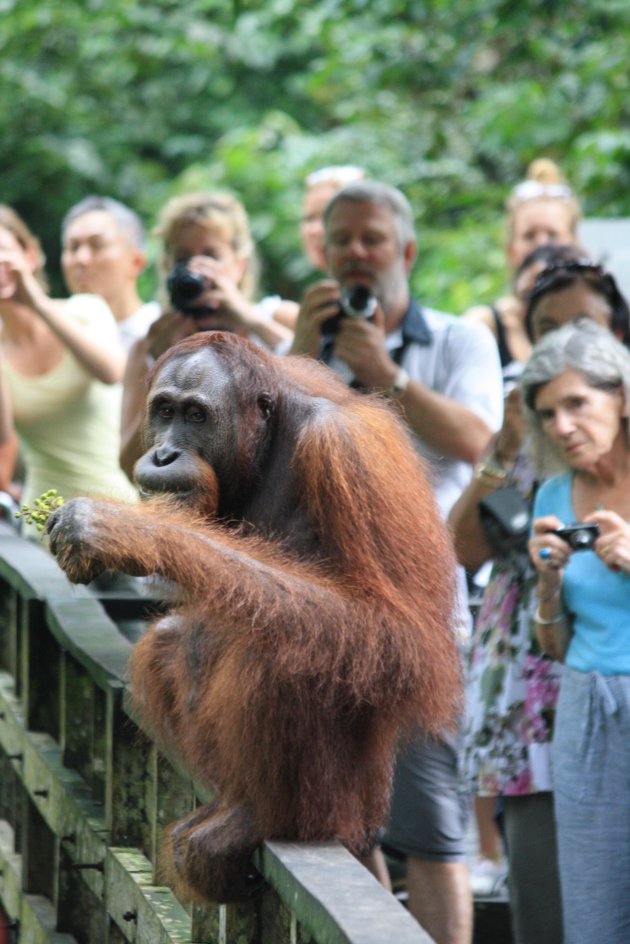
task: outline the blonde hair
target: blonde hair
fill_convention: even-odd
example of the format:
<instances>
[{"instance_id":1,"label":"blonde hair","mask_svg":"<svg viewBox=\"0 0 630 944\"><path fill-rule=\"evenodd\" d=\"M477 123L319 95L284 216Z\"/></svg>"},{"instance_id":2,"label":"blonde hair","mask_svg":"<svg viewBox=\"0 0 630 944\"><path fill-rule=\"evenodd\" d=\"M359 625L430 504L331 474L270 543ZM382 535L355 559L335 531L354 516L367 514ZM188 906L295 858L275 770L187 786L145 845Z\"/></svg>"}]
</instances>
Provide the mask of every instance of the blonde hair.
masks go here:
<instances>
[{"instance_id":1,"label":"blonde hair","mask_svg":"<svg viewBox=\"0 0 630 944\"><path fill-rule=\"evenodd\" d=\"M48 286L44 270L46 259L39 240L30 230L26 224L11 206L4 204L0 204L0 227L11 233L24 251L34 251L35 265L34 276L42 287L47 290Z\"/></svg>"},{"instance_id":2,"label":"blonde hair","mask_svg":"<svg viewBox=\"0 0 630 944\"><path fill-rule=\"evenodd\" d=\"M256 293L258 280L258 263L252 238L247 214L243 205L233 195L223 192L185 194L174 197L165 204L159 214L158 221L152 232L163 243L163 257L168 263L176 260L179 241L183 231L192 225L201 227L229 243L238 258L247 260L247 265L239 287L246 298L252 299Z\"/></svg>"},{"instance_id":3,"label":"blonde hair","mask_svg":"<svg viewBox=\"0 0 630 944\"><path fill-rule=\"evenodd\" d=\"M566 208L569 227L572 234L576 233L578 224L581 218L581 208L579 202L556 163L548 158L538 158L531 163L527 170L525 179L516 185L512 190L506 201L508 242L512 235L516 213L522 205L532 201L558 201Z\"/></svg>"}]
</instances>

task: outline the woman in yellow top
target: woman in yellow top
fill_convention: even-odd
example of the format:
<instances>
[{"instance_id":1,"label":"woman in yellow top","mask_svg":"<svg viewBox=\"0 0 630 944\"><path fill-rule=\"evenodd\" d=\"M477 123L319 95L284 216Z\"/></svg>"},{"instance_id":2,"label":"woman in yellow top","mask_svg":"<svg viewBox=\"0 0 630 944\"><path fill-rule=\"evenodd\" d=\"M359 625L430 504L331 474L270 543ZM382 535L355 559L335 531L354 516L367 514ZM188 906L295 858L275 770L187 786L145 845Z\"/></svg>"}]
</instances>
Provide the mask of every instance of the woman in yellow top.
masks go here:
<instances>
[{"instance_id":1,"label":"woman in yellow top","mask_svg":"<svg viewBox=\"0 0 630 944\"><path fill-rule=\"evenodd\" d=\"M29 504L42 492L54 487L66 498L79 495L102 495L134 500L135 492L119 467L120 410L125 356L118 340L116 324L110 310L99 296L77 295L65 300L50 299L46 291L43 269L44 259L38 241L17 214L8 206L0 205L0 398L0 414L5 417L3 438L8 441L18 433L25 473L22 501Z\"/></svg>"}]
</instances>

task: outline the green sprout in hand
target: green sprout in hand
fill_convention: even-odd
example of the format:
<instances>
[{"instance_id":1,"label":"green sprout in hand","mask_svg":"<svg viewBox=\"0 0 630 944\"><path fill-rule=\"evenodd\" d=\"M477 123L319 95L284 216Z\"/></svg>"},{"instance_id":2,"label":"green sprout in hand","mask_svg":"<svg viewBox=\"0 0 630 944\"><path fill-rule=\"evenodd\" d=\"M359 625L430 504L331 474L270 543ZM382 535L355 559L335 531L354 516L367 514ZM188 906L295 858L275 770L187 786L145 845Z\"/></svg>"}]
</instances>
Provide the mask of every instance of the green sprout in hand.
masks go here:
<instances>
[{"instance_id":1,"label":"green sprout in hand","mask_svg":"<svg viewBox=\"0 0 630 944\"><path fill-rule=\"evenodd\" d=\"M56 489L49 489L36 499L32 508L25 504L21 508L15 515L16 518L24 518L27 524L34 524L39 531L43 532L47 521L52 512L64 504L64 499L58 494Z\"/></svg>"}]
</instances>

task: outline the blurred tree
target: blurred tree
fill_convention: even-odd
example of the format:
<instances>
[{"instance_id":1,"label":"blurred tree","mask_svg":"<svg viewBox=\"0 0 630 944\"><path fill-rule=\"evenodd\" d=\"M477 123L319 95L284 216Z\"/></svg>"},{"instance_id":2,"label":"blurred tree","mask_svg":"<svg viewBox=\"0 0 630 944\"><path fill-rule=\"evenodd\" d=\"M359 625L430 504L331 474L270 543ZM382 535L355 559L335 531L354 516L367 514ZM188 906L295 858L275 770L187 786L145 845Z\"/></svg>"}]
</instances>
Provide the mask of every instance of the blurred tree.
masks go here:
<instances>
[{"instance_id":1,"label":"blurred tree","mask_svg":"<svg viewBox=\"0 0 630 944\"><path fill-rule=\"evenodd\" d=\"M89 192L109 193L132 204L151 224L161 203L174 192L193 187L226 187L240 194L249 210L262 255L265 287L297 298L309 275L300 254L297 232L302 180L308 170L330 163L360 163L374 175L404 188L417 214L420 254L413 280L416 291L430 303L455 311L496 295L504 283L501 218L505 195L533 158L545 153L558 161L592 215L630 214L630 74L627 68L630 8L625 0L509 3L505 0L473 0L454 6L450 0L190 0L186 5L169 0L0 0L0 133L1 199L15 205L43 239L58 286L58 223L69 205Z\"/></svg>"}]
</instances>

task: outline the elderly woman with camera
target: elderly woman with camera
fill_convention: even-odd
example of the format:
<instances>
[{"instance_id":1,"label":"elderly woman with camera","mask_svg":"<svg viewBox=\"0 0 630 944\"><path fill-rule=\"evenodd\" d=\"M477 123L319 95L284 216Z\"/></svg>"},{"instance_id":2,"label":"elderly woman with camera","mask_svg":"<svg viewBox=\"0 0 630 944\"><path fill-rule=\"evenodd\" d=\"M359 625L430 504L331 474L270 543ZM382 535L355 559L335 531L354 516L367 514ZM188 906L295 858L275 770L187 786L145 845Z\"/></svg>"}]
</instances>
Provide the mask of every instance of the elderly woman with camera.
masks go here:
<instances>
[{"instance_id":1,"label":"elderly woman with camera","mask_svg":"<svg viewBox=\"0 0 630 944\"><path fill-rule=\"evenodd\" d=\"M630 930L630 526L630 442L628 424L630 396L630 353L607 330L582 320L550 333L536 347L521 377L521 390L539 469L546 473L551 461L561 473L543 483L535 499L533 533L528 547L538 578L538 606L534 617L537 636L544 651L564 662L553 747L556 820L566 944L590 944L597 940L625 944Z\"/></svg>"}]
</instances>

